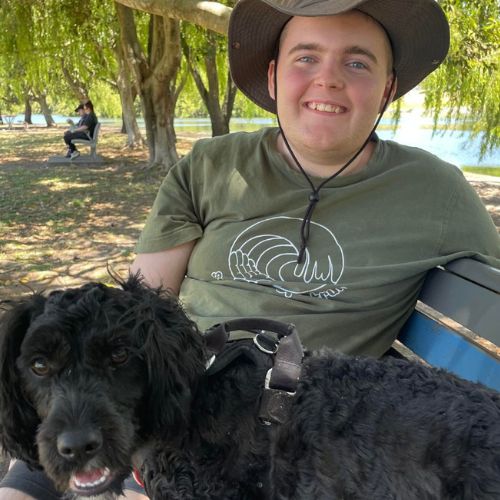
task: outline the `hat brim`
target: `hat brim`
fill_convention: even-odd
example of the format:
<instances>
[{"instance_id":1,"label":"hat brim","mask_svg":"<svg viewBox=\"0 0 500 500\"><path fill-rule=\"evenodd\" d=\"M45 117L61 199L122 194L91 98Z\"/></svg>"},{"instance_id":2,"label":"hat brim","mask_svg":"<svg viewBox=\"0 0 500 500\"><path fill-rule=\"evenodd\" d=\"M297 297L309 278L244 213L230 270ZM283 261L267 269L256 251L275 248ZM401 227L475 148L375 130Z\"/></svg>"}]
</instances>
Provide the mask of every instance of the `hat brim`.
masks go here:
<instances>
[{"instance_id":1,"label":"hat brim","mask_svg":"<svg viewBox=\"0 0 500 500\"><path fill-rule=\"evenodd\" d=\"M302 16L306 17L333 15L355 9L365 13L382 25L389 37L393 50L393 63L398 81L397 89L394 99L401 97L423 80L426 76L436 69L445 58L449 48L449 26L445 15L435 0L343 0L297 1L290 7L291 1L267 0L239 0L233 10L229 25L228 38L231 75L237 87L255 103L268 111L276 113L275 101L268 94L267 76L269 63L274 57L277 39L283 27L292 16Z\"/></svg>"}]
</instances>

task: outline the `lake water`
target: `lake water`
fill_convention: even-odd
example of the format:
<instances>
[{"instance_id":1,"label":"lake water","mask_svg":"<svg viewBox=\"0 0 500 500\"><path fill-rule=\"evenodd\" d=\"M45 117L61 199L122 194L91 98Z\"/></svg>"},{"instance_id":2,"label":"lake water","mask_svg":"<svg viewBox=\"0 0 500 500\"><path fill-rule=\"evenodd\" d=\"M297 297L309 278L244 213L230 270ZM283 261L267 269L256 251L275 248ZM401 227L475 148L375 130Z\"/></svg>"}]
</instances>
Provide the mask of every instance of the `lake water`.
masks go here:
<instances>
[{"instance_id":1,"label":"lake water","mask_svg":"<svg viewBox=\"0 0 500 500\"><path fill-rule=\"evenodd\" d=\"M459 166L493 166L500 167L500 148L495 149L484 157L480 162L479 157L480 138L471 139L467 132L457 131L437 132L433 134L430 120L414 113L402 114L397 131L381 130L377 133L381 138L394 140L402 144L418 147L430 151L444 160ZM211 134L210 122L209 118L196 118L194 119L176 119L174 123L176 129L179 133L185 131ZM249 131L258 129L265 126L276 126L276 121L271 118L258 118L250 119L232 118L231 123L231 131L245 130ZM32 115L33 123L37 125L46 124L43 115ZM53 115L54 121L58 124L66 124L67 116ZM99 119L104 124L120 126L121 122L114 119ZM20 114L13 120L15 125L23 122L24 116ZM139 119L139 126L144 127L143 120ZM382 124L388 124L387 120L382 120ZM70 117L76 121L78 117Z\"/></svg>"}]
</instances>

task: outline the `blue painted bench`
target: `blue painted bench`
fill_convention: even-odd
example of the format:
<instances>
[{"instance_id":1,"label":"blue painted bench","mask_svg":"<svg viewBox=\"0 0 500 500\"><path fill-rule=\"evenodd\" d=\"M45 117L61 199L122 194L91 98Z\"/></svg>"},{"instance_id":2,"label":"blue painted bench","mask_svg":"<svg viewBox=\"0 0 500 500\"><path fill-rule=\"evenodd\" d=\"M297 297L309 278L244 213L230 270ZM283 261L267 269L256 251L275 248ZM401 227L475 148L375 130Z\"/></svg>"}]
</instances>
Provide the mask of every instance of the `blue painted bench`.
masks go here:
<instances>
[{"instance_id":1,"label":"blue painted bench","mask_svg":"<svg viewBox=\"0 0 500 500\"><path fill-rule=\"evenodd\" d=\"M394 346L397 353L406 357L415 357L433 366L444 368L466 379L479 382L500 391L500 270L471 259L465 258L454 261L443 267L439 267L431 271L426 279L415 310L401 331Z\"/></svg>"}]
</instances>

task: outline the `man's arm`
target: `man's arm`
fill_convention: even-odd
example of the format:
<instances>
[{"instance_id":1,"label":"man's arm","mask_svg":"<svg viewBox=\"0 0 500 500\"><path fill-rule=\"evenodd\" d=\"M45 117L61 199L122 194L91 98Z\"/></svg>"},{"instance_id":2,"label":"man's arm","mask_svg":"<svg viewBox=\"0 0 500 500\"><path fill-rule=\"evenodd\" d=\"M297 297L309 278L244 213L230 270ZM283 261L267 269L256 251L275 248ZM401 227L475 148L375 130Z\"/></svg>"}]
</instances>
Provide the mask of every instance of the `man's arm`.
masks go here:
<instances>
[{"instance_id":1,"label":"man's arm","mask_svg":"<svg viewBox=\"0 0 500 500\"><path fill-rule=\"evenodd\" d=\"M73 132L81 132L79 131L85 132L89 130L90 128L90 123L92 119L90 114L86 114L81 118Z\"/></svg>"},{"instance_id":2,"label":"man's arm","mask_svg":"<svg viewBox=\"0 0 500 500\"><path fill-rule=\"evenodd\" d=\"M89 127L87 125L83 124L79 125L71 131L73 132L77 132L81 131L83 132L89 130Z\"/></svg>"},{"instance_id":3,"label":"man's arm","mask_svg":"<svg viewBox=\"0 0 500 500\"><path fill-rule=\"evenodd\" d=\"M159 286L172 290L175 294L179 294L180 286L186 273L188 262L195 243L195 241L191 241L169 249L159 252L138 254L135 259L130 268L130 273L137 273L139 270L148 285L155 287Z\"/></svg>"}]
</instances>

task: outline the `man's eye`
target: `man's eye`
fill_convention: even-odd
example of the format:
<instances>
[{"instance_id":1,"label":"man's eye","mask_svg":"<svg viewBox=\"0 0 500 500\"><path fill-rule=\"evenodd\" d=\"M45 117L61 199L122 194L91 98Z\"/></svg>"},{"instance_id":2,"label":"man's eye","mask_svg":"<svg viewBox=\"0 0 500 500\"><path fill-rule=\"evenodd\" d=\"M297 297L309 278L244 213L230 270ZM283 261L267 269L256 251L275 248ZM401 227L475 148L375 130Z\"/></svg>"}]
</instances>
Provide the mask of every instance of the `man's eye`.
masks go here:
<instances>
[{"instance_id":1,"label":"man's eye","mask_svg":"<svg viewBox=\"0 0 500 500\"><path fill-rule=\"evenodd\" d=\"M34 374L41 377L45 376L50 372L50 368L48 363L46 359L42 357L38 357L40 358L35 358L31 363L31 369Z\"/></svg>"},{"instance_id":2,"label":"man's eye","mask_svg":"<svg viewBox=\"0 0 500 500\"><path fill-rule=\"evenodd\" d=\"M356 69L366 69L366 65L365 64L358 61L353 62L349 63L349 67L350 66Z\"/></svg>"},{"instance_id":3,"label":"man's eye","mask_svg":"<svg viewBox=\"0 0 500 500\"><path fill-rule=\"evenodd\" d=\"M312 62L314 61L313 57L309 56L302 56L298 58L298 62L303 62L307 63Z\"/></svg>"},{"instance_id":4,"label":"man's eye","mask_svg":"<svg viewBox=\"0 0 500 500\"><path fill-rule=\"evenodd\" d=\"M121 365L128 361L129 355L127 348L123 347L115 347L111 353L111 359L113 364L116 365Z\"/></svg>"}]
</instances>

